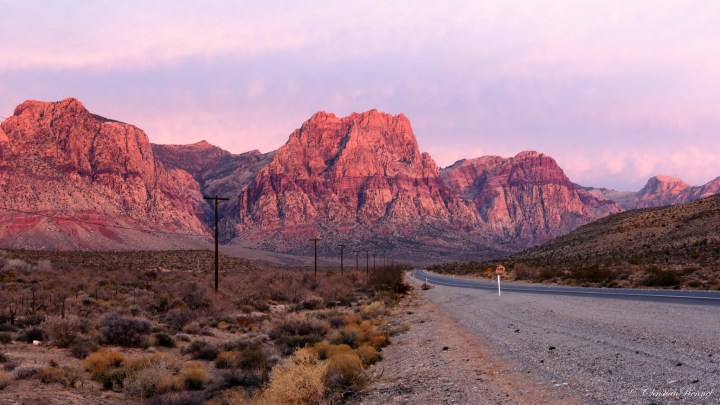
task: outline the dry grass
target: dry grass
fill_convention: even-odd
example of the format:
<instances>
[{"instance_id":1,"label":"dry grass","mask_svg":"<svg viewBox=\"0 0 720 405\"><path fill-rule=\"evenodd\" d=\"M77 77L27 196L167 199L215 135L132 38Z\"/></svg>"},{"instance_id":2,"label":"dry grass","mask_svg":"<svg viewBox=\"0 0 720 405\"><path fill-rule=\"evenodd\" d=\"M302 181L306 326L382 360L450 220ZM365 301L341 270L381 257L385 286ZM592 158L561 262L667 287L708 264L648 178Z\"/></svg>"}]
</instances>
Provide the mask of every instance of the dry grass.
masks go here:
<instances>
[{"instance_id":1,"label":"dry grass","mask_svg":"<svg viewBox=\"0 0 720 405\"><path fill-rule=\"evenodd\" d=\"M275 367L271 372L269 384L259 399L263 402L269 404L314 404L323 402L325 387L325 377L328 367L327 363L320 361L313 349L305 348L297 351L283 364Z\"/></svg>"},{"instance_id":2,"label":"dry grass","mask_svg":"<svg viewBox=\"0 0 720 405\"><path fill-rule=\"evenodd\" d=\"M12 375L11 374L4 371L0 371L0 390L2 390L10 385L14 379Z\"/></svg>"}]
</instances>

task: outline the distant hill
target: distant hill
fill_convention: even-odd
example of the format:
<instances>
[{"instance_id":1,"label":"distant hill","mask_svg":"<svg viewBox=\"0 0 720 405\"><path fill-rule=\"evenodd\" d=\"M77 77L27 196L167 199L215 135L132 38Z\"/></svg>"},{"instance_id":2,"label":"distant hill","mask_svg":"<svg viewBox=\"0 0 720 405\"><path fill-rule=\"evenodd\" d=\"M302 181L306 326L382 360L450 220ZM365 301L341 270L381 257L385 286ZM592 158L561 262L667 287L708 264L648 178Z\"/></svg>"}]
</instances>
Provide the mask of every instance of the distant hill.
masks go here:
<instances>
[{"instance_id":1,"label":"distant hill","mask_svg":"<svg viewBox=\"0 0 720 405\"><path fill-rule=\"evenodd\" d=\"M617 285L655 285L664 286L687 285L691 287L720 288L720 195L715 195L693 202L666 207L642 209L620 213L595 221L539 247L530 249L510 257L508 261L527 265L545 272L544 279L564 278L563 272L576 270L576 281L598 282L605 278L602 273L615 273ZM585 277L576 269L585 269ZM678 282L672 282L673 278L669 272L673 273ZM599 273L592 276L593 269Z\"/></svg>"},{"instance_id":2,"label":"distant hill","mask_svg":"<svg viewBox=\"0 0 720 405\"><path fill-rule=\"evenodd\" d=\"M510 278L541 282L614 287L654 287L720 289L720 196L716 195L693 202L671 206L627 211L594 221L548 243L493 262L450 263L430 267L434 271L459 274L483 274L486 268L501 262L509 268Z\"/></svg>"}]
</instances>

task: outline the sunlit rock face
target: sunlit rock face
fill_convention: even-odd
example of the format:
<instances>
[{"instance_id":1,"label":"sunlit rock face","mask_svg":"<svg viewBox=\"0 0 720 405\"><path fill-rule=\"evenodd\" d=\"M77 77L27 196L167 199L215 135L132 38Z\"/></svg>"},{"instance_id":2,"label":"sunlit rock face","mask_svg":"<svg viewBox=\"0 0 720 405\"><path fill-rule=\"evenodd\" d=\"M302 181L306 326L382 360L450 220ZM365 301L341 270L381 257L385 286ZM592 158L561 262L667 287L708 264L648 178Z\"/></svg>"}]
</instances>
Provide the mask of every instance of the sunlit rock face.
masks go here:
<instances>
[{"instance_id":1,"label":"sunlit rock face","mask_svg":"<svg viewBox=\"0 0 720 405\"><path fill-rule=\"evenodd\" d=\"M6 246L67 249L100 248L117 249L148 248L177 245L171 238L121 227L207 235L208 230L201 219L203 211L199 185L189 173L181 170L167 169L155 159L146 134L134 126L100 117L87 111L80 101L71 98L56 102L26 101L16 108L14 114L0 124L0 185L3 207L44 214L40 216L5 210L0 211L0 240ZM65 220L61 218L74 218L82 221Z\"/></svg>"},{"instance_id":2,"label":"sunlit rock face","mask_svg":"<svg viewBox=\"0 0 720 405\"><path fill-rule=\"evenodd\" d=\"M343 118L323 112L317 113L291 134L287 143L276 152L271 160L242 191L237 205L229 215L237 216L232 229L226 228L235 238L270 249L292 251L307 249L307 239L318 234L326 235L331 245L342 240L357 240L359 245L375 244L402 245L422 247L432 245L482 254L539 243L620 208L613 203L576 190L552 158L533 152L524 152L513 158L487 157L462 161L441 171L429 155L420 151L409 121L404 115L391 115L372 110L361 114L355 113Z\"/></svg>"}]
</instances>

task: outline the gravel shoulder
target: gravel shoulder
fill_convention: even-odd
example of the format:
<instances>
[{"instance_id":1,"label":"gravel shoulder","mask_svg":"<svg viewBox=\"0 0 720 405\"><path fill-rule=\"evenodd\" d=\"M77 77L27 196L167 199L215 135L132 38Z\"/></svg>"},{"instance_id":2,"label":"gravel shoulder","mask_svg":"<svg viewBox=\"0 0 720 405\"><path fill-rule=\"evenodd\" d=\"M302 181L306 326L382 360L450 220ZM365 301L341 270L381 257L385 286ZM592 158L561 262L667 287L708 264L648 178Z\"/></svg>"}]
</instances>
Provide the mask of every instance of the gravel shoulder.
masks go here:
<instances>
[{"instance_id":1,"label":"gravel shoulder","mask_svg":"<svg viewBox=\"0 0 720 405\"><path fill-rule=\"evenodd\" d=\"M506 293L499 297L496 292L434 285L428 292L417 289L401 308L401 314L393 321L398 325L409 325L408 331L395 337L392 345L383 351L384 360L371 370L374 380L362 398L362 403L469 403L508 404L512 403L595 404L720 404L720 313L717 308L677 304L664 304L595 298ZM410 281L419 288L416 279Z\"/></svg>"}]
</instances>

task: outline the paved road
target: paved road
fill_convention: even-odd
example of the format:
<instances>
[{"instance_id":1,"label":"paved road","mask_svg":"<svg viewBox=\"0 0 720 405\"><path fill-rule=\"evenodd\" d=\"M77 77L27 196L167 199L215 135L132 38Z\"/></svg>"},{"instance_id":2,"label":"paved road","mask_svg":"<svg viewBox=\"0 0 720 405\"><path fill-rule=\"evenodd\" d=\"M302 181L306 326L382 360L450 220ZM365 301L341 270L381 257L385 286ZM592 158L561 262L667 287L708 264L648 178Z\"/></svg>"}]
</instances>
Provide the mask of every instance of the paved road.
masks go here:
<instances>
[{"instance_id":1,"label":"paved road","mask_svg":"<svg viewBox=\"0 0 720 405\"><path fill-rule=\"evenodd\" d=\"M469 349L471 342L484 346L490 354L482 361L501 366L495 369L482 370L478 378L499 383L508 378L521 393L523 398L541 397L534 403L573 404L701 404L720 405L720 314L715 294L705 292L593 289L537 286L508 283L501 298L496 291L497 286L486 282L433 275L418 271L413 284L418 285L427 277L429 283L435 283L435 287L419 294L437 306L436 314L424 316L429 319L451 319L464 331L468 333L467 344L452 343L442 339L437 342L428 341L426 351L441 350L431 344L446 346L460 353L467 353L466 365L475 360ZM478 397L476 403L490 403L484 398Z\"/></svg>"},{"instance_id":2,"label":"paved road","mask_svg":"<svg viewBox=\"0 0 720 405\"><path fill-rule=\"evenodd\" d=\"M566 287L558 286L524 285L509 283L500 284L503 292L518 292L522 293L596 297L654 302L687 304L709 306L720 306L720 292L706 291L653 290L641 289L607 288ZM432 274L422 270L416 270L414 276L418 279L430 283L458 287L478 289L497 290L497 283Z\"/></svg>"}]
</instances>

